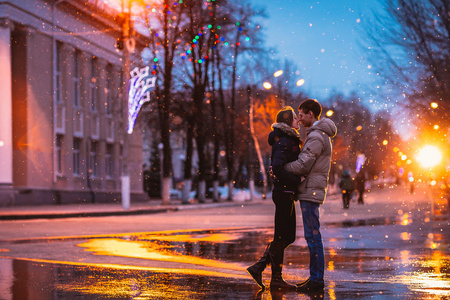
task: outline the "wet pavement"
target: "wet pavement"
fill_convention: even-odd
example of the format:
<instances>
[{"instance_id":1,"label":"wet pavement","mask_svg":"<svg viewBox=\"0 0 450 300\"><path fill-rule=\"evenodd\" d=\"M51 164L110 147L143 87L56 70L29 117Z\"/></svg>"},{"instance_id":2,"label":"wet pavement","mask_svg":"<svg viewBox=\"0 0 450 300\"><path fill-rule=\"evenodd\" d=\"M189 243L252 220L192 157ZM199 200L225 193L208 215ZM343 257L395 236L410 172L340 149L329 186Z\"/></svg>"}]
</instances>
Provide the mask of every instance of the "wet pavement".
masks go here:
<instances>
[{"instance_id":1,"label":"wet pavement","mask_svg":"<svg viewBox=\"0 0 450 300\"><path fill-rule=\"evenodd\" d=\"M339 199L331 200L322 215L326 265L326 288L322 294L305 295L294 292L261 291L245 271L246 267L258 259L271 237L273 229L270 225L272 210L269 204L258 204L226 209L220 208L163 214L152 220L165 230L127 232L85 235L74 235L68 228L66 236L46 236L35 233L31 238L19 234L16 238L2 239L0 246L0 299L322 299L450 299L450 221L447 213L433 217L427 209L429 202L421 196L413 197L406 194L396 194L384 205L383 201L371 202L369 197L366 206L354 206L344 212L340 207ZM297 239L285 252L284 279L294 284L308 277L309 257L301 226L298 226ZM77 223L88 222L98 229L102 222L140 222L142 217L123 216L112 218L77 219ZM43 224L59 226L73 222L36 221L20 221L20 225L38 227ZM265 284L270 284L270 266L263 276ZM378 205L391 213L372 213ZM160 225L163 219L176 225ZM217 226L228 222L230 227ZM186 224L181 227L178 223L184 220ZM412 202L401 200L400 196ZM142 229L136 224L136 230Z\"/></svg>"}]
</instances>

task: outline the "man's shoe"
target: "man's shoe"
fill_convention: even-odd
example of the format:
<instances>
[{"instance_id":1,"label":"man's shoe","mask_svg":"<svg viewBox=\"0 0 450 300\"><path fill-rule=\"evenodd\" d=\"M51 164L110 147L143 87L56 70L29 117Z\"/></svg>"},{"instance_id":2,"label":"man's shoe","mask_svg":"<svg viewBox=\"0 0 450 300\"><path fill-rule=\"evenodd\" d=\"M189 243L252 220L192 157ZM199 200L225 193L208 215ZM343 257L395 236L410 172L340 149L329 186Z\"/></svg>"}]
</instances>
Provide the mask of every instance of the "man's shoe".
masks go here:
<instances>
[{"instance_id":1,"label":"man's shoe","mask_svg":"<svg viewBox=\"0 0 450 300\"><path fill-rule=\"evenodd\" d=\"M305 283L297 285L297 289L296 287L297 292L305 293L312 292L323 291L324 289L324 282L322 282L312 281L308 279Z\"/></svg>"},{"instance_id":2,"label":"man's shoe","mask_svg":"<svg viewBox=\"0 0 450 300\"><path fill-rule=\"evenodd\" d=\"M296 285L297 288L304 285L310 281L310 278L309 278L304 281Z\"/></svg>"}]
</instances>

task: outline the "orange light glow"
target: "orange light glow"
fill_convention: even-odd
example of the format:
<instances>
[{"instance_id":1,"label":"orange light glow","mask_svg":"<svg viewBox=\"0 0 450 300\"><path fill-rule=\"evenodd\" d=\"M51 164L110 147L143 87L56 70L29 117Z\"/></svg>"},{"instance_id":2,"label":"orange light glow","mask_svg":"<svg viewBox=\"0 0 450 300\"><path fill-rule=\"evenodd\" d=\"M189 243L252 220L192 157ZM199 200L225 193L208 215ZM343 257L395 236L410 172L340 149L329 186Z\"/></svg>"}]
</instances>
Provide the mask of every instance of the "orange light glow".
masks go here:
<instances>
[{"instance_id":1,"label":"orange light glow","mask_svg":"<svg viewBox=\"0 0 450 300\"><path fill-rule=\"evenodd\" d=\"M305 80L303 79L301 79L297 81L296 84L298 86L302 86L305 82Z\"/></svg>"},{"instance_id":2,"label":"orange light glow","mask_svg":"<svg viewBox=\"0 0 450 300\"><path fill-rule=\"evenodd\" d=\"M329 118L330 117L334 114L334 111L332 110L328 110L326 114Z\"/></svg>"},{"instance_id":3,"label":"orange light glow","mask_svg":"<svg viewBox=\"0 0 450 300\"><path fill-rule=\"evenodd\" d=\"M411 234L412 233L402 232L401 235L402 240L406 241L410 240Z\"/></svg>"},{"instance_id":4,"label":"orange light glow","mask_svg":"<svg viewBox=\"0 0 450 300\"><path fill-rule=\"evenodd\" d=\"M417 156L418 161L422 164L423 167L427 168L431 168L439 164L442 159L442 155L440 151L437 147L429 145L426 146L419 150L419 152Z\"/></svg>"},{"instance_id":5,"label":"orange light glow","mask_svg":"<svg viewBox=\"0 0 450 300\"><path fill-rule=\"evenodd\" d=\"M387 139L386 141L385 139L383 142L383 146L384 144L386 146L388 143Z\"/></svg>"},{"instance_id":6,"label":"orange light glow","mask_svg":"<svg viewBox=\"0 0 450 300\"><path fill-rule=\"evenodd\" d=\"M439 105L435 102L433 102L429 105L434 109L436 109L438 106Z\"/></svg>"},{"instance_id":7,"label":"orange light glow","mask_svg":"<svg viewBox=\"0 0 450 300\"><path fill-rule=\"evenodd\" d=\"M267 89L271 89L272 87L272 85L268 82L264 82L263 85L264 88Z\"/></svg>"},{"instance_id":8,"label":"orange light glow","mask_svg":"<svg viewBox=\"0 0 450 300\"><path fill-rule=\"evenodd\" d=\"M326 268L330 271L333 271L335 269L334 265L334 261L329 261L328 264L328 268Z\"/></svg>"}]
</instances>

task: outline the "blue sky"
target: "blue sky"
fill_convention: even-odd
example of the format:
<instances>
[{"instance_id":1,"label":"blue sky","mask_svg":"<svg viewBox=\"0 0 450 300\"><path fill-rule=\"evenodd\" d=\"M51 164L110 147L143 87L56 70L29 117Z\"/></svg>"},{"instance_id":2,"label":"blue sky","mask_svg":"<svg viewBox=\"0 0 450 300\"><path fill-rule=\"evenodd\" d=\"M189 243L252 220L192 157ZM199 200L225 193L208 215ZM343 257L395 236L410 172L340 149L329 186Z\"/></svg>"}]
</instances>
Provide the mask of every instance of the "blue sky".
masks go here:
<instances>
[{"instance_id":1,"label":"blue sky","mask_svg":"<svg viewBox=\"0 0 450 300\"><path fill-rule=\"evenodd\" d=\"M364 38L362 27L365 18L369 17L377 2L360 0L327 0L315 1L293 0L253 0L254 5L264 8L268 17L263 24L266 34L266 44L277 49L281 60L285 57L297 64L305 83L301 88L309 95L318 98L328 97L331 91L336 90L347 95L353 90L361 92L373 88L376 84L374 75L370 73L370 66L358 41Z\"/></svg>"}]
</instances>

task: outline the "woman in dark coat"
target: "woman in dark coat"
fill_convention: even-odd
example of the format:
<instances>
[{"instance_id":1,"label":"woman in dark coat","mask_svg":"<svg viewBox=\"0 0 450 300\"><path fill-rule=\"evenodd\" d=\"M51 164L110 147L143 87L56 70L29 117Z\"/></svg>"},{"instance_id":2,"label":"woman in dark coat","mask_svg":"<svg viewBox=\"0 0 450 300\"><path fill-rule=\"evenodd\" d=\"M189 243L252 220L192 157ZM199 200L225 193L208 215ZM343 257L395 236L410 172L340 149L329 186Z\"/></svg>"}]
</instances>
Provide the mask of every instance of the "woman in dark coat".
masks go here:
<instances>
[{"instance_id":1,"label":"woman in dark coat","mask_svg":"<svg viewBox=\"0 0 450 300\"><path fill-rule=\"evenodd\" d=\"M273 181L273 185L272 198L276 208L275 215L275 227L273 240L267 247L263 255L258 262L246 269L261 288L265 288L262 279L262 273L267 265L271 263L272 273L270 287L281 289L295 289L295 285L289 284L282 279L282 267L284 256L284 251L289 245L295 241L296 235L296 218L295 205L296 195L301 178L285 170L284 165L289 162L296 160L300 152L300 139L297 131L298 127L298 119L292 107L288 106L278 112L276 122L272 126L272 131L269 135L268 142L272 147L271 166Z\"/></svg>"}]
</instances>

